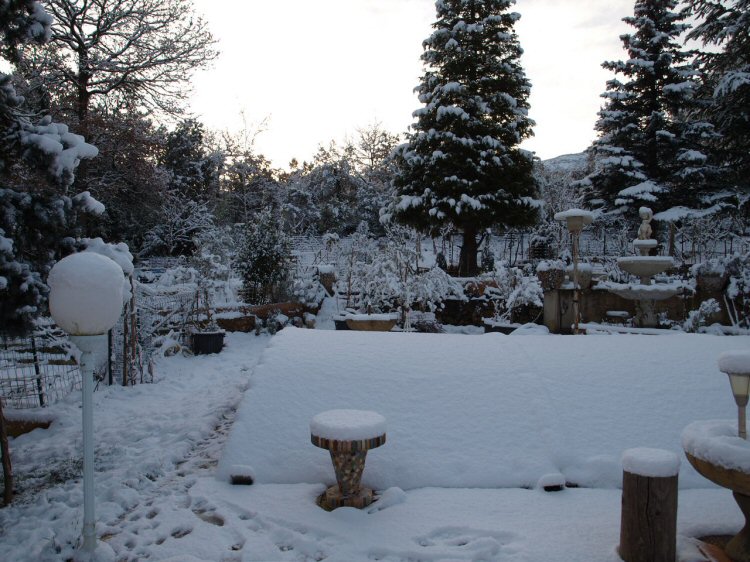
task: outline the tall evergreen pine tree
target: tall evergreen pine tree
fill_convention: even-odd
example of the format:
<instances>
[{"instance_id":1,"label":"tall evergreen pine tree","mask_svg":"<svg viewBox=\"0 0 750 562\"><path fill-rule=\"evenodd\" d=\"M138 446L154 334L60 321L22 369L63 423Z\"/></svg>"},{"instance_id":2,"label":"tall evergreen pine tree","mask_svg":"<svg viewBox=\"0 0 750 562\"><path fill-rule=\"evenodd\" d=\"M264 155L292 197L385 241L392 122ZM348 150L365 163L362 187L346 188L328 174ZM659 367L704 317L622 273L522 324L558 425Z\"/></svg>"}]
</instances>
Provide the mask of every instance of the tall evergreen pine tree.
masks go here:
<instances>
[{"instance_id":1,"label":"tall evergreen pine tree","mask_svg":"<svg viewBox=\"0 0 750 562\"><path fill-rule=\"evenodd\" d=\"M620 36L629 58L624 61L604 62L602 67L624 77L624 81L614 78L607 82L604 107L600 111L596 129L600 135L592 147L596 160L596 170L584 182L590 186L589 195L592 205L600 204L608 210L637 219L637 208L646 205L660 211L676 206L699 206L703 195L714 187L718 171L711 163L705 147L707 140L716 136L708 123L691 119L692 109L696 107L697 71L691 63L692 53L682 49L676 40L689 26L683 22L688 14L687 8L676 11L678 0L636 0L634 7L634 16L623 18L636 32Z\"/></svg>"},{"instance_id":2,"label":"tall evergreen pine tree","mask_svg":"<svg viewBox=\"0 0 750 562\"><path fill-rule=\"evenodd\" d=\"M729 171L727 185L750 191L750 0L689 0L689 5L701 22L687 37L700 40L706 45L718 45L723 48L720 52L701 53L700 60L708 93L712 100L705 113L721 134L721 138L717 144L723 163Z\"/></svg>"},{"instance_id":3,"label":"tall evergreen pine tree","mask_svg":"<svg viewBox=\"0 0 750 562\"><path fill-rule=\"evenodd\" d=\"M520 142L532 135L533 122L528 116L530 85L520 64L521 48L513 27L520 14L508 11L516 0L437 0L437 17L432 35L424 41L425 51L421 57L427 68L416 90L424 107L413 113L417 120L407 142L396 150L397 175L395 179L396 199L386 213L398 221L426 232L433 232L445 225L453 226L464 234L459 269L462 275L477 274L477 252L481 231L492 226L526 226L535 220L536 212L531 200L536 188L532 173L532 154L517 148Z\"/></svg>"}]
</instances>

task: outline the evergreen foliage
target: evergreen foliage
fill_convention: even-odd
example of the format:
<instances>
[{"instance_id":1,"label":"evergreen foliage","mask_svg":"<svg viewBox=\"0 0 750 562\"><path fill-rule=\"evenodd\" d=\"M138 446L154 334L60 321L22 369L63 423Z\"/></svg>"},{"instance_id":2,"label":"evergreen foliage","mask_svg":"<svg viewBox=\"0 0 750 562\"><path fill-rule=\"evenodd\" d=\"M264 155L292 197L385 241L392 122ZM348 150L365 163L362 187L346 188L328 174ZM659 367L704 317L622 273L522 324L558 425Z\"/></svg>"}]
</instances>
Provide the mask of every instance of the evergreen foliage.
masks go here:
<instances>
[{"instance_id":1,"label":"evergreen foliage","mask_svg":"<svg viewBox=\"0 0 750 562\"><path fill-rule=\"evenodd\" d=\"M193 119L186 119L178 124L174 131L167 134L164 152L160 159L160 163L170 176L169 185L170 189L191 199L199 199L206 201L216 198L219 187L219 178L223 165L224 157L221 151L211 149L208 144L207 134L202 123Z\"/></svg>"},{"instance_id":2,"label":"evergreen foliage","mask_svg":"<svg viewBox=\"0 0 750 562\"><path fill-rule=\"evenodd\" d=\"M23 97L16 92L11 75L0 72L0 325L5 332L21 331L29 327L44 306L47 288L43 280L52 264L61 254L73 250L76 211L101 213L104 207L86 193L70 198L66 193L74 178L74 171L82 159L96 156L96 148L84 142L83 138L70 132L65 124L53 122L48 115L41 119L30 110ZM13 0L0 3L0 37L2 41L0 56L15 68L22 62L22 47L24 43L39 43L47 40L50 32L51 19L38 2L30 0Z\"/></svg>"},{"instance_id":3,"label":"evergreen foliage","mask_svg":"<svg viewBox=\"0 0 750 562\"><path fill-rule=\"evenodd\" d=\"M537 214L530 200L535 193L532 155L518 148L519 143L531 135L533 122L528 116L530 85L519 62L522 51L513 27L520 14L508 11L516 0L437 0L437 20L433 25L434 31L424 43L425 51L421 57L427 68L417 89L424 107L413 113L417 120L408 136L408 142L397 149L395 157L398 170L395 181L397 199L383 215L426 232L436 232L447 224L462 231L464 239L461 253L460 274L477 274L478 235L484 228L495 226L524 226L533 223Z\"/></svg>"},{"instance_id":4,"label":"evergreen foliage","mask_svg":"<svg viewBox=\"0 0 750 562\"><path fill-rule=\"evenodd\" d=\"M291 249L291 242L283 232L281 222L276 213L267 210L258 214L253 222L247 224L243 243L238 256L237 268L243 280L243 297L247 303L260 304L275 302L282 295L289 277Z\"/></svg>"},{"instance_id":5,"label":"evergreen foliage","mask_svg":"<svg viewBox=\"0 0 750 562\"><path fill-rule=\"evenodd\" d=\"M739 187L745 191L750 190L750 123L750 0L717 1L713 0L689 0L689 5L701 22L687 35L691 39L701 40L704 45L721 46L720 52L702 52L699 59L705 78L706 95L712 100L706 107L704 113L721 135L716 147L729 174L726 184L730 187Z\"/></svg>"},{"instance_id":6,"label":"evergreen foliage","mask_svg":"<svg viewBox=\"0 0 750 562\"><path fill-rule=\"evenodd\" d=\"M583 183L589 186L590 203L636 219L638 207L646 205L658 212L677 205L698 207L704 204L704 197L718 186L719 168L711 161L707 143L716 136L710 123L691 118L699 102L696 96L698 73L691 61L693 53L682 49L677 40L689 26L684 21L689 13L687 8L677 9L678 0L636 0L633 15L622 19L636 30L621 37L628 60L604 62L602 66L622 77L609 80L604 94L605 104L599 113L596 130L600 133L592 148L596 161L596 170Z\"/></svg>"}]
</instances>

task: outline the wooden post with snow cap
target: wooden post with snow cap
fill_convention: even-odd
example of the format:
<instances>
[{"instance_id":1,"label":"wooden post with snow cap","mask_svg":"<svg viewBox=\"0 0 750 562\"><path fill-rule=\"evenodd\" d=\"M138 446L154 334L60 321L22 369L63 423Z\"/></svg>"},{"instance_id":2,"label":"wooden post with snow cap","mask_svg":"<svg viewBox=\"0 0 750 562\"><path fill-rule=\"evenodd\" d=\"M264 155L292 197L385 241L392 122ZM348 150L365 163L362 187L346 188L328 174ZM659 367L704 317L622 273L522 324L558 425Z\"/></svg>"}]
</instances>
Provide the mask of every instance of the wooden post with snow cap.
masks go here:
<instances>
[{"instance_id":1,"label":"wooden post with snow cap","mask_svg":"<svg viewBox=\"0 0 750 562\"><path fill-rule=\"evenodd\" d=\"M676 562L676 529L678 486L678 476L680 461L676 454L666 450L645 448L633 448L625 451L622 457L623 479L620 543L618 550L620 557L626 562Z\"/></svg>"}]
</instances>

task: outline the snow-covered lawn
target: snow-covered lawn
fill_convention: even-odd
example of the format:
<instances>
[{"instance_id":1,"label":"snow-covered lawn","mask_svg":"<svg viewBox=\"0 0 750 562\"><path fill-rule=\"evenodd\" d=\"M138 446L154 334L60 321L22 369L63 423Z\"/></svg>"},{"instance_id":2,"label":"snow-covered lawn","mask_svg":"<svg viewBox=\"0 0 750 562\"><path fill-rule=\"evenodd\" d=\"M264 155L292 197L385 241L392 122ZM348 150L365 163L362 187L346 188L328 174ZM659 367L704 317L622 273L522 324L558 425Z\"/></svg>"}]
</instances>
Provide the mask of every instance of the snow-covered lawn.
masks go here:
<instances>
[{"instance_id":1,"label":"snow-covered lawn","mask_svg":"<svg viewBox=\"0 0 750 562\"><path fill-rule=\"evenodd\" d=\"M95 394L98 534L115 550L117 560L212 561L230 562L291 560L364 561L615 561L619 533L620 493L616 482L622 450L636 445L680 450L679 433L688 422L709 417L733 418L735 410L726 377L718 372L715 359L722 350L750 347L750 338L703 336L483 336L356 333L286 329L273 338L231 333L220 355L160 359L155 385L105 388ZM11 441L20 494L16 505L0 510L0 561L58 561L70 558L81 531L82 497L80 482L80 397L75 395L52 407L58 419L49 430L39 430ZM308 426L312 415L333 408L376 410L387 418L388 443L369 453L364 480L385 493L366 511L343 508L327 514L313 502L334 477L327 453L310 444ZM710 486L683 463L679 504L679 549L682 561L702 560L691 537L737 532L743 520L729 492ZM259 482L252 486L231 486L225 479L232 464L252 464ZM549 493L536 487L537 480L555 473L584 487ZM235 424L233 412L246 390Z\"/></svg>"}]
</instances>

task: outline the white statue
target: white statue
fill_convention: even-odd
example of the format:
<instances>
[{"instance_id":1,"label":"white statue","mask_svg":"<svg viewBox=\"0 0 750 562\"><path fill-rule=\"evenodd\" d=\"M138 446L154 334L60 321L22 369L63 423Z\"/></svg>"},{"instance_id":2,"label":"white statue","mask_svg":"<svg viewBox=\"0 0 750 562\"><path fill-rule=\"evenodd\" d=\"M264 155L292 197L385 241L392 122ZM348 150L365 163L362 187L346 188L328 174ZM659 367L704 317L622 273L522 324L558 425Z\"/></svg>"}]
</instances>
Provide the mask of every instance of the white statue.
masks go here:
<instances>
[{"instance_id":1,"label":"white statue","mask_svg":"<svg viewBox=\"0 0 750 562\"><path fill-rule=\"evenodd\" d=\"M642 221L639 227L638 232L638 240L647 240L651 239L652 231L650 224L653 217L653 212L650 208L644 207L639 208L639 214Z\"/></svg>"}]
</instances>

